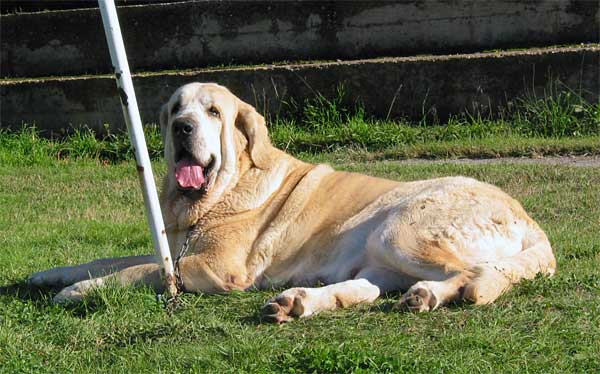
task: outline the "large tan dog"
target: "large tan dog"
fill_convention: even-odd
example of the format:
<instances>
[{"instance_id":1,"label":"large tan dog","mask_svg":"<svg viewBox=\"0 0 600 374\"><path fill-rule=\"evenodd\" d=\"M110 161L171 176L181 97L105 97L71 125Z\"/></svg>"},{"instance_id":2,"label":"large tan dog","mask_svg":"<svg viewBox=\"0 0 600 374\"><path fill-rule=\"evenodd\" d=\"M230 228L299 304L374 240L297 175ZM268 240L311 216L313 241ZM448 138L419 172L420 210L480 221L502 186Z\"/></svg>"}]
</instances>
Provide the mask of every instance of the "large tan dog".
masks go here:
<instances>
[{"instance_id":1,"label":"large tan dog","mask_svg":"<svg viewBox=\"0 0 600 374\"><path fill-rule=\"evenodd\" d=\"M325 165L313 165L298 160L271 146L263 117L223 87L215 84L192 83L178 89L163 108L161 120L168 171L163 185L162 206L171 249L175 258L192 226L199 227L189 254L180 261L181 277L185 291L215 293L246 289L294 286L267 302L261 313L266 320L280 322L354 304L374 301L382 292L406 289L398 304L414 311L430 311L453 300L463 298L478 304L490 303L520 280L541 273L552 275L555 270L555 259L546 235L517 202L497 188L466 177L452 177L412 182L399 182L335 170ZM124 284L146 284L161 290L160 270L152 255L100 260L84 265L54 269L32 275L29 282L38 286L68 286L54 297L57 302L80 300L86 293L112 279Z\"/></svg>"}]
</instances>

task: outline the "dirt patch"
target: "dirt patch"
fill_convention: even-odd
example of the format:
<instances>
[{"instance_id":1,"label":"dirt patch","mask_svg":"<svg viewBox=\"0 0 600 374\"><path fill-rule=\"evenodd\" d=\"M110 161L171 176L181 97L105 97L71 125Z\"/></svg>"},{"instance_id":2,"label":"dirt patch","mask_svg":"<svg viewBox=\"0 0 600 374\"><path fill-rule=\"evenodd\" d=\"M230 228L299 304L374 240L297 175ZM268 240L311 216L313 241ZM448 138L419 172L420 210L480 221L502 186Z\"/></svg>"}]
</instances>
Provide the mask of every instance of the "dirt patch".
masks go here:
<instances>
[{"instance_id":1,"label":"dirt patch","mask_svg":"<svg viewBox=\"0 0 600 374\"><path fill-rule=\"evenodd\" d=\"M554 165L581 167L600 167L600 155L594 155L592 156L567 156L545 157L538 158L514 157L487 159L462 159L440 160L408 159L410 160L397 161L397 162L407 164L441 164L445 163L464 164L504 164L508 163L523 164Z\"/></svg>"}]
</instances>

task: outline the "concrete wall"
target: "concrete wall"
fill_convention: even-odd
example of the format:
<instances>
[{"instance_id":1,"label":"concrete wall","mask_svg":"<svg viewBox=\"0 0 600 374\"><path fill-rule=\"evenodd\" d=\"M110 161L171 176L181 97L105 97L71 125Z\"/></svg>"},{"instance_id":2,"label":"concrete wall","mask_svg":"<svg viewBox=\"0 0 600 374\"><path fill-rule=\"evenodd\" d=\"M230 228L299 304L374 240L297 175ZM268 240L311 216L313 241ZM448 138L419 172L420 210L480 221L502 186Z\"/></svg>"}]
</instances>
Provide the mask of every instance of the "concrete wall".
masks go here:
<instances>
[{"instance_id":1,"label":"concrete wall","mask_svg":"<svg viewBox=\"0 0 600 374\"><path fill-rule=\"evenodd\" d=\"M338 1L219 1L209 0L162 5L130 6L118 9L132 71L155 71L165 69L195 68L210 65L264 63L286 60L349 59L433 53L437 54L599 41L600 6L598 1L576 0L534 0L530 1L500 0L490 1L472 0ZM1 16L1 51L0 72L3 77L12 76L25 77L109 73L111 69L99 12L95 9L78 10Z\"/></svg>"},{"instance_id":2,"label":"concrete wall","mask_svg":"<svg viewBox=\"0 0 600 374\"><path fill-rule=\"evenodd\" d=\"M262 112L278 113L283 101L295 100L301 103L305 98L314 97L316 92L331 96L339 84L344 84L349 99L363 102L368 113L383 118L397 118L405 116L420 119L423 109L436 111L441 119L453 113L495 110L509 99L529 93L542 94L549 83L559 79L570 88L583 89L588 100L598 100L600 91L600 47L591 47L434 57L414 57L294 66L268 67L256 69L236 69L165 74L133 78L143 121L157 122L159 108L178 86L192 81L215 82L225 85L244 100L254 105ZM124 128L122 115L114 80L111 76L100 77L0 83L1 125L19 128L23 122L56 131L75 125L85 124L102 132L102 124L109 123L113 129Z\"/></svg>"},{"instance_id":3,"label":"concrete wall","mask_svg":"<svg viewBox=\"0 0 600 374\"><path fill-rule=\"evenodd\" d=\"M98 8L98 2L95 0L2 0L0 3L0 14L11 14L29 12L40 12L50 10L63 10L89 8ZM183 0L115 0L115 4L118 6L129 5L140 5L153 3L181 2Z\"/></svg>"}]
</instances>

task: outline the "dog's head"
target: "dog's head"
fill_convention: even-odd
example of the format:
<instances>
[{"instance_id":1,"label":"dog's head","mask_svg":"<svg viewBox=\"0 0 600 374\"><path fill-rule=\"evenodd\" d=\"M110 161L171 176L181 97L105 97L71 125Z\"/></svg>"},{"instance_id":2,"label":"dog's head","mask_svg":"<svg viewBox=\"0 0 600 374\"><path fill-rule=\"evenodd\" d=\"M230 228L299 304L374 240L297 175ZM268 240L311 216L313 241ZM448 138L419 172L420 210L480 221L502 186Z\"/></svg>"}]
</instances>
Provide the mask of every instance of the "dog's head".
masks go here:
<instances>
[{"instance_id":1,"label":"dog's head","mask_svg":"<svg viewBox=\"0 0 600 374\"><path fill-rule=\"evenodd\" d=\"M160 116L161 129L165 146L165 157L168 167L166 188L172 193L182 194L196 200L214 200L222 194L229 184L235 182L239 156L242 152L246 152L254 165L259 168L265 168L268 164L270 144L264 119L253 107L239 99L223 86L210 83L190 83L177 89L166 104L162 108Z\"/></svg>"}]
</instances>

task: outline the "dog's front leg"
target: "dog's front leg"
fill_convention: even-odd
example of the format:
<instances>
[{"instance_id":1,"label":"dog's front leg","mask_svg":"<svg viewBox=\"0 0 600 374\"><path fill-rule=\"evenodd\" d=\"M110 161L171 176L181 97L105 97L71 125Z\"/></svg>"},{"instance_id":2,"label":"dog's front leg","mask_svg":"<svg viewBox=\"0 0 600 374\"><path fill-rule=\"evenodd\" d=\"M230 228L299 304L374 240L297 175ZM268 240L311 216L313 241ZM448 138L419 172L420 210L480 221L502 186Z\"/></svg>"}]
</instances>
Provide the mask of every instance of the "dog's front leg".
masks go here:
<instances>
[{"instance_id":1,"label":"dog's front leg","mask_svg":"<svg viewBox=\"0 0 600 374\"><path fill-rule=\"evenodd\" d=\"M323 311L336 309L362 303L371 303L380 296L380 288L365 279L355 279L317 288L292 288L285 291L267 302L263 307L261 313L262 319L269 322L275 322L280 323L289 321L295 318L306 317Z\"/></svg>"},{"instance_id":2,"label":"dog's front leg","mask_svg":"<svg viewBox=\"0 0 600 374\"><path fill-rule=\"evenodd\" d=\"M161 270L159 265L153 262L129 267L106 276L83 280L63 289L54 297L54 301L58 303L78 302L82 300L84 296L92 290L104 286L113 282L124 286L137 285L149 286L158 292L164 292L164 281L161 276ZM245 277L241 276L239 272L222 274L215 272L205 256L195 255L182 258L178 265L182 283L185 291L192 292L217 293L225 292L235 289L243 290L252 284L252 280L245 281Z\"/></svg>"},{"instance_id":3,"label":"dog's front leg","mask_svg":"<svg viewBox=\"0 0 600 374\"><path fill-rule=\"evenodd\" d=\"M85 280L91 279L107 275L114 272L120 271L128 267L155 262L155 258L152 254L151 255L135 256L116 258L99 259L88 263L74 266L59 267L35 273L29 277L28 282L31 286L37 287L60 288Z\"/></svg>"},{"instance_id":4,"label":"dog's front leg","mask_svg":"<svg viewBox=\"0 0 600 374\"><path fill-rule=\"evenodd\" d=\"M89 279L80 281L62 289L52 300L56 303L68 303L81 301L86 294L93 290L107 285L113 282L124 286L135 285L145 285L153 288L158 292L164 291L164 281L161 276L161 270L159 265L154 263L145 264L132 266L106 276Z\"/></svg>"}]
</instances>

